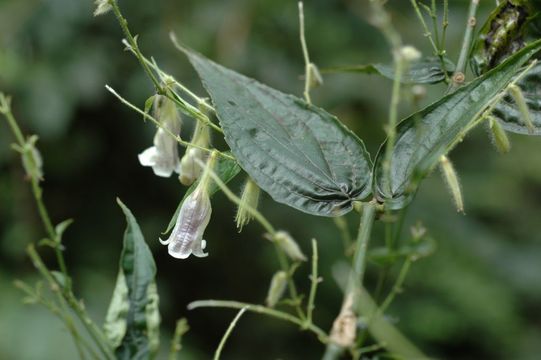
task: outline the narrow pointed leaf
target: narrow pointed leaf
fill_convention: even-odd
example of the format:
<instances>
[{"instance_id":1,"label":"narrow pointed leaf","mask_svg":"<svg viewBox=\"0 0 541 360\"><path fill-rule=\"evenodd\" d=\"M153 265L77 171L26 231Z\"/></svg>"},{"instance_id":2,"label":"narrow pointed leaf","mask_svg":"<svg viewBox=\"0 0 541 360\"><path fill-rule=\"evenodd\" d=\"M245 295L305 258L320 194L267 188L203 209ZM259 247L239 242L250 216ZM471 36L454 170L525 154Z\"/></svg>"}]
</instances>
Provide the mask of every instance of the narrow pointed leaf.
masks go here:
<instances>
[{"instance_id":1,"label":"narrow pointed leaf","mask_svg":"<svg viewBox=\"0 0 541 360\"><path fill-rule=\"evenodd\" d=\"M461 140L472 127L481 113L500 92L504 90L514 77L521 69L541 48L541 40L529 45L489 72L417 113L412 115L404 120L398 125L396 143L392 154L390 183L383 177L382 166L385 149L385 144L381 147L377 156L374 186L378 199L385 202L386 206L392 209L398 209L407 205L415 193L420 180L426 176L438 162L441 156L449 152L454 145Z\"/></svg>"},{"instance_id":2,"label":"narrow pointed leaf","mask_svg":"<svg viewBox=\"0 0 541 360\"><path fill-rule=\"evenodd\" d=\"M403 74L401 82L407 84L433 84L441 82L445 80L446 74L451 75L455 69L455 64L448 59L444 58L445 73L442 67L439 57L427 57L411 64L406 72ZM346 66L333 68L323 69L321 73L341 73L345 72L352 73L375 74L380 75L392 80L395 78L394 65L376 63L376 64Z\"/></svg>"},{"instance_id":3,"label":"narrow pointed leaf","mask_svg":"<svg viewBox=\"0 0 541 360\"><path fill-rule=\"evenodd\" d=\"M276 201L311 214L325 216L335 216L351 211L353 200L362 200L371 194L371 163L367 152L361 140L326 111L311 105L294 96L285 94L219 65L190 50L183 49L201 78L214 103L227 142L242 168L253 178L256 183Z\"/></svg>"},{"instance_id":4,"label":"narrow pointed leaf","mask_svg":"<svg viewBox=\"0 0 541 360\"><path fill-rule=\"evenodd\" d=\"M117 200L126 217L127 222L120 262L120 270L125 281L129 306L126 318L126 327L125 334L119 346L116 350L117 359L150 359L156 348L156 339L155 335L149 340L149 329L155 330L157 321L159 324L159 313L157 313L157 297L155 280L156 268L151 252L146 243L135 218L131 212L123 203ZM115 294L112 299L120 298L120 303L125 302L122 295ZM117 285L116 290L123 292L125 290L122 285ZM120 281L122 276L118 276Z\"/></svg>"}]
</instances>

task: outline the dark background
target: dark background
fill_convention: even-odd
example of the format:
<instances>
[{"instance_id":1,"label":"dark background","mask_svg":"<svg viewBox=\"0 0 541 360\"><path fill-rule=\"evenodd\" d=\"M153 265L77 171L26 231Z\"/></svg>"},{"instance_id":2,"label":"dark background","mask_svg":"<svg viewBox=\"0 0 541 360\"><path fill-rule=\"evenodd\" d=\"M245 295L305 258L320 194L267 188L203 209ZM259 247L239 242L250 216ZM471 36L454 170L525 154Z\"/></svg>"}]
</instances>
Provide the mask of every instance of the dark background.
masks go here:
<instances>
[{"instance_id":1,"label":"dark background","mask_svg":"<svg viewBox=\"0 0 541 360\"><path fill-rule=\"evenodd\" d=\"M137 154L150 145L155 128L122 105L103 88L107 83L141 107L153 88L134 58L122 50L120 29L111 13L94 19L92 1L54 0L1 0L0 5L0 89L14 96L14 112L26 132L40 135L39 147L45 160L45 199L55 223L70 217L76 219L65 235L66 257L77 290L97 322L101 324L113 289L125 223L114 197L120 197L136 215L156 258L163 323L162 344L164 350L177 317L187 317L192 328L185 338L184 358L209 358L235 312L219 309L185 310L191 300L212 298L262 303L270 279L277 266L271 245L262 238L262 229L254 222L238 235L233 222L235 208L221 193L213 198L213 216L206 235L210 257L180 261L170 257L157 240L185 191L174 178L158 178L137 163ZM541 236L538 231L541 212L541 143L537 138L511 135L512 153L502 156L495 152L485 130L480 126L450 155L461 177L467 215L457 214L438 173L425 181L407 216L406 228L421 219L439 245L435 254L414 264L403 291L388 311L401 330L431 356L452 359L537 359L541 351ZM291 0L120 1L120 4L145 54L154 56L161 66L202 95L195 72L168 41L168 31L174 30L182 41L225 65L282 90L301 95L303 63L298 37L297 4ZM38 278L24 251L27 244L44 236L17 154L10 150L11 135L5 123L0 124L0 359L74 359L74 345L61 324L41 307L21 304L21 293L12 286L14 278L32 282ZM392 59L383 37L367 22L367 2L331 1L318 0L305 3L307 37L312 60L322 67L371 62L388 62ZM387 117L391 82L372 75L328 75L322 88L313 91L313 101L335 114L362 138L373 155L384 138L382 127ZM338 312L342 295L331 274L337 262L343 259L342 243L331 219L308 216L273 202L265 194L259 207L278 228L290 231L308 254L312 236L319 240L322 282L316 303L315 322L327 330ZM226 347L223 359L296 359L319 358L324 348L309 334L299 332L294 326L250 313L241 320ZM390 1L388 6L405 42L429 54L430 50L408 1ZM456 62L466 15L467 1L450 1L449 56ZM444 93L443 85L430 86L424 105ZM302 292L308 290L307 265L297 275ZM483 22L495 1L483 1L478 18ZM369 265L367 284L373 289L378 267ZM371 243L375 246L382 243L383 229L377 224ZM357 225L357 214L347 216L353 233ZM238 192L242 182L242 175L230 185ZM53 254L43 248L43 255L53 265ZM413 110L405 104L400 115L406 115Z\"/></svg>"}]
</instances>

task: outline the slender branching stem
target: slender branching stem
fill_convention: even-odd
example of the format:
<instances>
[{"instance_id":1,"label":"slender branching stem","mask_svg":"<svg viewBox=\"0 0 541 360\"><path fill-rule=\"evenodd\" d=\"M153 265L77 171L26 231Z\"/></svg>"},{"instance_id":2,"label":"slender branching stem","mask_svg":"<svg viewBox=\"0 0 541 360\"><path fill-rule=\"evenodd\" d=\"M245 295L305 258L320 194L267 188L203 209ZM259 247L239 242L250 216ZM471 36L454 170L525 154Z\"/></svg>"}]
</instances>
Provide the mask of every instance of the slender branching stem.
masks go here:
<instances>
[{"instance_id":1,"label":"slender branching stem","mask_svg":"<svg viewBox=\"0 0 541 360\"><path fill-rule=\"evenodd\" d=\"M312 319L316 294L318 285L320 280L318 273L318 254L317 241L314 239L312 239L312 271L310 276L311 284L310 290L306 312L307 313L306 320L307 325L312 323Z\"/></svg>"},{"instance_id":2,"label":"slender branching stem","mask_svg":"<svg viewBox=\"0 0 541 360\"><path fill-rule=\"evenodd\" d=\"M407 257L402 266L398 276L390 292L379 307L377 311L377 316L383 315L398 294L402 291L402 287L404 283L406 277L410 269L411 265L413 261L412 261L411 257Z\"/></svg>"},{"instance_id":3,"label":"slender branching stem","mask_svg":"<svg viewBox=\"0 0 541 360\"><path fill-rule=\"evenodd\" d=\"M233 160L236 159L232 156L216 150L207 148L187 141L182 140L179 136L170 131L169 129L164 126L155 118L151 115L142 110L117 93L114 89L107 85L106 84L106 89L110 92L116 97L124 104L141 115L146 119L150 120L155 125L160 128L170 136L174 138L179 144L185 147L192 147L197 148L210 153L215 152L220 156Z\"/></svg>"},{"instance_id":4,"label":"slender branching stem","mask_svg":"<svg viewBox=\"0 0 541 360\"><path fill-rule=\"evenodd\" d=\"M82 304L74 296L69 289L63 289L59 280L52 275L50 271L46 266L33 245L29 245L27 252L34 265L51 287L54 292L57 292L59 297L66 301L68 305L78 318L98 347L105 359L116 359L103 333L88 316Z\"/></svg>"},{"instance_id":5,"label":"slender branching stem","mask_svg":"<svg viewBox=\"0 0 541 360\"><path fill-rule=\"evenodd\" d=\"M301 308L298 293L294 282L293 281L290 266L286 256L283 251L276 242L273 242L277 255L278 261L282 270L288 274L288 286L291 298L295 303L295 307L299 316L304 319L304 314ZM273 238L277 232L268 220L256 209L247 204L242 204L245 209L254 219L260 223L263 228L267 231L271 238ZM230 190L228 186L224 183L214 171L209 171L209 175L216 184L228 198L231 201L239 207L242 201L242 200Z\"/></svg>"},{"instance_id":6,"label":"slender branching stem","mask_svg":"<svg viewBox=\"0 0 541 360\"><path fill-rule=\"evenodd\" d=\"M189 329L188 323L185 318L182 318L177 321L174 334L171 342L170 349L168 357L168 360L177 360L177 355L180 351L182 347L182 338Z\"/></svg>"},{"instance_id":7,"label":"slender branching stem","mask_svg":"<svg viewBox=\"0 0 541 360\"><path fill-rule=\"evenodd\" d=\"M188 305L188 309L191 310L198 308L209 307L214 307L240 309L244 308L248 311L258 313L284 320L297 325L302 329L305 329L313 333L325 344L328 340L328 335L320 328L313 324L311 324L304 328L305 321L285 312L259 305L252 304L234 301L220 300L201 300L193 302Z\"/></svg>"},{"instance_id":8,"label":"slender branching stem","mask_svg":"<svg viewBox=\"0 0 541 360\"><path fill-rule=\"evenodd\" d=\"M221 339L219 344L216 350L214 355L213 360L219 360L223 349L227 340L231 334L234 328L241 317L246 311L248 307L243 307L237 314L231 322L226 331Z\"/></svg>"},{"instance_id":9,"label":"slender branching stem","mask_svg":"<svg viewBox=\"0 0 541 360\"><path fill-rule=\"evenodd\" d=\"M344 294L344 303L350 299L353 299L352 308L356 309L358 300L359 292L362 287L362 284L365 270L368 244L371 234L372 226L375 219L376 209L376 202L372 201L364 204L356 242L356 246L353 260L352 269L350 273ZM329 342L326 349L323 359L328 360L333 360L338 359L345 349L337 343Z\"/></svg>"},{"instance_id":10,"label":"slender branching stem","mask_svg":"<svg viewBox=\"0 0 541 360\"><path fill-rule=\"evenodd\" d=\"M153 70L157 73L160 78L162 82L168 79L172 80L177 87L183 92L193 99L197 104L202 106L208 111L215 111L215 109L203 98L197 95L171 75L165 72L154 62L150 60L141 54L143 61ZM123 39L122 42L126 47L132 54L136 55L135 51L126 39Z\"/></svg>"},{"instance_id":11,"label":"slender branching stem","mask_svg":"<svg viewBox=\"0 0 541 360\"><path fill-rule=\"evenodd\" d=\"M132 34L128 27L128 22L123 16L118 5L117 0L108 0L108 2L111 6L114 14L126 38L134 52L136 56L144 70L147 74L155 87L158 94L163 94L163 89L160 83L145 61L137 43L137 40Z\"/></svg>"},{"instance_id":12,"label":"slender branching stem","mask_svg":"<svg viewBox=\"0 0 541 360\"><path fill-rule=\"evenodd\" d=\"M469 55L470 50L475 27L477 22L476 17L477 9L479 4L479 0L471 0L468 12L467 19L466 28L463 39L459 57L454 75L453 76L451 84L449 85L448 92L450 92L461 86L465 81L465 73L466 65Z\"/></svg>"},{"instance_id":13,"label":"slender branching stem","mask_svg":"<svg viewBox=\"0 0 541 360\"><path fill-rule=\"evenodd\" d=\"M305 65L305 75L304 96L307 103L311 103L310 93L311 73L311 66L308 49L306 42L305 35L304 12L303 7L303 3L301 0L298 4L299 20L300 36L300 40L304 59Z\"/></svg>"},{"instance_id":14,"label":"slender branching stem","mask_svg":"<svg viewBox=\"0 0 541 360\"><path fill-rule=\"evenodd\" d=\"M32 193L37 206L39 215L48 236L55 244L54 248L55 254L60 270L67 280L68 276L68 272L62 252L62 247L60 243L60 237L57 233L50 218L48 211L43 202L42 195L43 192L39 183L41 179L31 174L37 173L36 169L31 169L29 176L31 184ZM26 142L23 134L12 112L11 108L10 99L3 94L0 93L0 113L4 115L17 142L18 148L25 149ZM22 156L25 157L29 157L29 161L27 163L35 167L39 166L33 162L33 160L27 152L23 151ZM70 286L69 282L66 282L66 286Z\"/></svg>"}]
</instances>

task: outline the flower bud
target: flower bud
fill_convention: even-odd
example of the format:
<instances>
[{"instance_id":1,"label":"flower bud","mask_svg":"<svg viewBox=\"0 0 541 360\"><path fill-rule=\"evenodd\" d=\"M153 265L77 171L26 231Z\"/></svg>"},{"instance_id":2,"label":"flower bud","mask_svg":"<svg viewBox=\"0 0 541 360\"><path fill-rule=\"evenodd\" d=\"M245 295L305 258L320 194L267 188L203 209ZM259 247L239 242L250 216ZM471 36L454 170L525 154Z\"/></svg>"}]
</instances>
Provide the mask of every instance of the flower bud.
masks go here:
<instances>
[{"instance_id":1,"label":"flower bud","mask_svg":"<svg viewBox=\"0 0 541 360\"><path fill-rule=\"evenodd\" d=\"M163 96L156 96L154 104L154 116L162 126L157 131L154 137L153 142L154 146L147 149L138 155L139 161L143 166L148 166L152 167L154 174L163 177L169 177L174 172L180 172L180 165L177 140L169 133L179 136L181 129L181 119L174 102Z\"/></svg>"},{"instance_id":2,"label":"flower bud","mask_svg":"<svg viewBox=\"0 0 541 360\"><path fill-rule=\"evenodd\" d=\"M523 94L520 88L517 85L513 84L508 87L509 93L513 98L522 116L522 119L530 134L532 134L536 131L530 114L529 109Z\"/></svg>"},{"instance_id":3,"label":"flower bud","mask_svg":"<svg viewBox=\"0 0 541 360\"><path fill-rule=\"evenodd\" d=\"M250 178L248 178L243 190L241 197L241 201L239 206L237 212L235 220L240 233L242 230L243 226L247 225L253 218L253 213L248 209L256 209L258 205L259 197L260 193L260 189L254 181Z\"/></svg>"},{"instance_id":4,"label":"flower bud","mask_svg":"<svg viewBox=\"0 0 541 360\"><path fill-rule=\"evenodd\" d=\"M283 250L290 259L294 261L306 261L307 259L305 255L302 252L299 246L296 242L291 236L290 234L284 231L278 231L275 235L270 238L272 242L273 241L277 243L279 247Z\"/></svg>"},{"instance_id":5,"label":"flower bud","mask_svg":"<svg viewBox=\"0 0 541 360\"><path fill-rule=\"evenodd\" d=\"M197 147L189 146L186 151L180 162L180 173L179 180L183 185L188 186L192 184L201 174L202 170L198 163L200 162L204 162L207 156L207 152L198 147L206 148L210 145L210 134L208 126L198 121L192 138L191 143L197 145Z\"/></svg>"},{"instance_id":6,"label":"flower bud","mask_svg":"<svg viewBox=\"0 0 541 360\"><path fill-rule=\"evenodd\" d=\"M489 118L489 127L491 131L493 143L497 147L498 152L502 153L509 153L511 145L508 137L505 131L502 127L498 120L491 116Z\"/></svg>"},{"instance_id":7,"label":"flower bud","mask_svg":"<svg viewBox=\"0 0 541 360\"><path fill-rule=\"evenodd\" d=\"M37 148L36 145L39 136L34 135L29 137L22 148L17 147L17 150L21 153L22 157L22 163L26 173L29 178L35 179L39 181L43 179L43 160L41 154Z\"/></svg>"},{"instance_id":8,"label":"flower bud","mask_svg":"<svg viewBox=\"0 0 541 360\"><path fill-rule=\"evenodd\" d=\"M266 305L271 308L275 306L282 297L286 289L288 276L285 271L279 271L274 274L271 281L266 300Z\"/></svg>"},{"instance_id":9,"label":"flower bud","mask_svg":"<svg viewBox=\"0 0 541 360\"><path fill-rule=\"evenodd\" d=\"M407 46L403 46L400 50L400 54L401 58L408 62L411 62L419 60L421 58L421 54L416 48L412 46L406 45Z\"/></svg>"},{"instance_id":10,"label":"flower bud","mask_svg":"<svg viewBox=\"0 0 541 360\"><path fill-rule=\"evenodd\" d=\"M450 191L456 206L458 212L464 212L464 207L462 194L458 176L455 171L453 165L445 155L442 155L440 159L440 165L443 176L448 187Z\"/></svg>"}]
</instances>

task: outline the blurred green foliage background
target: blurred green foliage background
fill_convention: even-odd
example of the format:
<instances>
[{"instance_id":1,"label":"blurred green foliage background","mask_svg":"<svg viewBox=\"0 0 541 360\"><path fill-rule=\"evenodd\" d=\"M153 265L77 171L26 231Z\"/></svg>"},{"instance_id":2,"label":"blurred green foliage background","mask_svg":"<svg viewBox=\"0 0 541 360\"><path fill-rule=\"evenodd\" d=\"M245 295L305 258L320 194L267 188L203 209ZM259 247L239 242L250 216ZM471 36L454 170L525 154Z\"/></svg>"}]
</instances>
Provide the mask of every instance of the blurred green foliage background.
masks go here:
<instances>
[{"instance_id":1,"label":"blurred green foliage background","mask_svg":"<svg viewBox=\"0 0 541 360\"><path fill-rule=\"evenodd\" d=\"M257 224L251 224L239 235L233 221L235 208L221 193L213 199L213 216L206 236L210 257L181 261L171 258L156 239L165 228L184 191L175 179L158 178L137 163L137 154L150 145L154 128L114 99L103 87L107 83L141 107L153 89L135 60L121 45L121 32L112 15L94 18L91 0L1 0L0 5L0 89L14 96L14 111L26 132L40 135L39 147L45 159L45 200L56 223L69 217L76 220L65 235L66 255L76 289L99 324L103 319L115 281L125 221L114 200L118 196L133 210L156 257L165 336L161 344L165 349L176 318L187 316L191 329L184 341L184 358L209 358L234 314L231 310L210 309L187 312L186 305L193 300L211 298L263 302L271 276L277 267L272 248ZM538 138L512 135L513 151L502 157L495 152L484 129L480 126L450 155L461 177L466 204L466 215L457 214L437 172L427 179L407 214L406 229L421 219L439 245L433 255L414 264L403 291L388 312L399 328L431 356L450 359L538 359L541 352L541 237L539 229L541 214L541 142ZM144 52L185 83L203 94L194 71L168 41L168 31L173 30L183 42L225 65L285 91L301 95L303 63L298 37L297 3L290 0L157 0L119 2ZM14 278L34 282L37 276L24 251L27 244L44 237L18 157L9 147L12 138L5 123L0 123L0 359L75 359L72 341L60 322L40 307L21 304L22 294L13 287ZM367 1L312 0L305 3L306 31L312 60L321 67L391 61L391 55L382 36L369 23ZM371 75L328 75L323 87L313 92L313 101L335 114L362 137L373 155L384 138L382 127L387 115L391 82ZM328 330L340 307L342 295L331 274L337 262L343 258L342 244L332 220L308 216L274 203L265 195L260 208L278 228L290 231L308 254L311 237L318 239L321 263L320 272L324 278L316 302L315 322ZM242 319L226 347L223 359L318 359L324 349L312 336L275 320L249 314ZM388 7L405 41L430 54L430 49L408 1L389 1ZM456 61L466 17L467 0L450 2L449 57ZM424 105L444 93L443 85L430 86ZM307 265L297 273L303 292L309 288ZM483 0L478 19L483 22L495 2ZM367 284L373 289L379 267L369 264ZM372 245L383 244L383 228L377 224ZM357 227L357 214L347 216L352 233ZM230 186L239 191L242 181L240 177ZM53 254L44 248L44 256L52 262ZM405 104L402 116L414 110Z\"/></svg>"}]
</instances>

